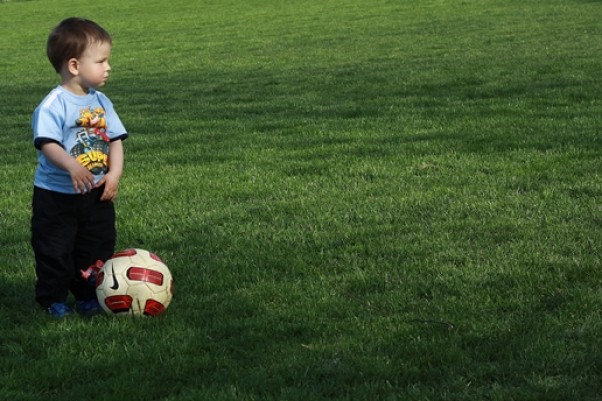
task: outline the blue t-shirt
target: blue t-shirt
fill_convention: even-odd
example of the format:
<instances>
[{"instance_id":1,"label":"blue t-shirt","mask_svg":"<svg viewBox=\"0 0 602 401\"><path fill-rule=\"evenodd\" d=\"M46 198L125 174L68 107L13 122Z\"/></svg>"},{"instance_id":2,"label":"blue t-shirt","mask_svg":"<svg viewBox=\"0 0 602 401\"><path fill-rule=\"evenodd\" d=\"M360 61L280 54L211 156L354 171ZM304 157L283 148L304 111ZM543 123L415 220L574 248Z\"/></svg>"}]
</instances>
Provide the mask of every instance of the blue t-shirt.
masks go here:
<instances>
[{"instance_id":1,"label":"blue t-shirt","mask_svg":"<svg viewBox=\"0 0 602 401\"><path fill-rule=\"evenodd\" d=\"M125 139L128 134L114 109L112 102L102 92L91 90L87 95L79 96L68 91L59 85L46 96L34 112L32 124L34 139L34 144L38 150L38 163L35 174L34 185L40 188L58 192L71 194L75 193L70 175L67 171L57 167L48 160L40 150L42 144L49 141L58 143L74 158L94 175L96 184L108 170L109 164L109 145L111 141Z\"/></svg>"}]
</instances>

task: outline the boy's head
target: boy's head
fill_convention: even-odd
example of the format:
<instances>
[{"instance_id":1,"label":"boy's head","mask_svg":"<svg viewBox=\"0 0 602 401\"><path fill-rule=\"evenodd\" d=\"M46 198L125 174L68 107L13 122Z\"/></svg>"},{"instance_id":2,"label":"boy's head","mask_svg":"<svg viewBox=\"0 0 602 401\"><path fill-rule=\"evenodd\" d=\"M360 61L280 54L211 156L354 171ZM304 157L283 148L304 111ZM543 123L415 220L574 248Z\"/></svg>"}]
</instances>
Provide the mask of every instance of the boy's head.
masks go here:
<instances>
[{"instance_id":1,"label":"boy's head","mask_svg":"<svg viewBox=\"0 0 602 401\"><path fill-rule=\"evenodd\" d=\"M47 44L47 55L56 72L60 73L62 68L69 59L76 58L80 58L88 46L95 43L107 43L112 44L112 39L108 32L94 22L83 18L72 17L64 20L50 32Z\"/></svg>"}]
</instances>

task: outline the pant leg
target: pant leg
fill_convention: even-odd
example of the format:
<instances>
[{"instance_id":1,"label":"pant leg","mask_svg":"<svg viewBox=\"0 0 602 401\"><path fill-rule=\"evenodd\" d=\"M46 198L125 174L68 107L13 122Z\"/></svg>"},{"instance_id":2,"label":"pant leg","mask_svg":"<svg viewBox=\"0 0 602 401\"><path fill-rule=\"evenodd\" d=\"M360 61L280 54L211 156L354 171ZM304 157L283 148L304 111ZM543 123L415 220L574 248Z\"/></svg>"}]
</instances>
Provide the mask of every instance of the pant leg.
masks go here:
<instances>
[{"instance_id":1,"label":"pant leg","mask_svg":"<svg viewBox=\"0 0 602 401\"><path fill-rule=\"evenodd\" d=\"M115 216L114 202L104 202L99 200L104 188L98 188L83 196L83 201L78 214L78 228L72 255L75 272L70 287L72 293L77 300L87 300L96 298L95 288L88 285L81 277L80 272L98 260L107 261L114 252L116 239Z\"/></svg>"},{"instance_id":2,"label":"pant leg","mask_svg":"<svg viewBox=\"0 0 602 401\"><path fill-rule=\"evenodd\" d=\"M72 257L74 240L77 230L77 223L74 214L74 195L62 194L34 187L32 206L31 235L31 242L35 257L37 278L35 286L35 293L36 301L45 308L56 302L65 302L67 298L70 284L73 277L73 261Z\"/></svg>"}]
</instances>

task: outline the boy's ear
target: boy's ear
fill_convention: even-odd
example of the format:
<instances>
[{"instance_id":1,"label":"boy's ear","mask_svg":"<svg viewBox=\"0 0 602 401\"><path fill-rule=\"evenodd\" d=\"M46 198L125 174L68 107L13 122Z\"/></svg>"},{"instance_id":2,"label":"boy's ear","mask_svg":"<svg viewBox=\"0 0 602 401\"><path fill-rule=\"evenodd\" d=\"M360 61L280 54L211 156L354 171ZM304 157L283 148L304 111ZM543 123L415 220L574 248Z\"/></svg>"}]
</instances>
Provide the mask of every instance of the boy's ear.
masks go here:
<instances>
[{"instance_id":1,"label":"boy's ear","mask_svg":"<svg viewBox=\"0 0 602 401\"><path fill-rule=\"evenodd\" d=\"M72 58L67 61L67 68L69 72L73 75L78 75L79 69L79 62L76 58Z\"/></svg>"}]
</instances>

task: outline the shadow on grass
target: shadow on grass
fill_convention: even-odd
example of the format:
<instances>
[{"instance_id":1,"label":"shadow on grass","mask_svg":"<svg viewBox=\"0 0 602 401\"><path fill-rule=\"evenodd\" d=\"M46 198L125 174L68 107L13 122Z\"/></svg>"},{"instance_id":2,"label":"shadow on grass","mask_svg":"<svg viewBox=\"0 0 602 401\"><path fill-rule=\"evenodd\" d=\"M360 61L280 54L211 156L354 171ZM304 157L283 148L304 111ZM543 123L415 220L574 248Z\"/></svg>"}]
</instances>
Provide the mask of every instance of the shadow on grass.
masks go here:
<instances>
[{"instance_id":1,"label":"shadow on grass","mask_svg":"<svg viewBox=\"0 0 602 401\"><path fill-rule=\"evenodd\" d=\"M142 85L139 77L125 74L117 77L103 90L111 97L134 140L140 138L139 145L131 147L130 152L156 155L170 164L236 160L246 148L273 149L290 152L332 145L338 141L342 152L351 152L349 156L365 156L358 148L375 157L385 154L442 154L451 152L484 154L523 149L540 151L569 146L587 149L598 140L592 105L597 98L597 88L573 78L549 77L542 75L540 79L516 75L493 81L483 76L468 78L465 73L457 72L442 76L414 76L401 65L381 63L376 65L362 64L282 70L260 66L243 70L216 70L200 68L196 71L146 75ZM29 118L16 126L20 130L28 130L31 111L50 89L18 87L1 88L10 103L21 108L10 112ZM195 151L177 156L182 148ZM351 150L344 150L345 144L356 146ZM18 135L28 142L30 135Z\"/></svg>"},{"instance_id":2,"label":"shadow on grass","mask_svg":"<svg viewBox=\"0 0 602 401\"><path fill-rule=\"evenodd\" d=\"M283 71L261 68L239 71L200 70L183 73L149 76L142 87L137 78L122 77L107 89L133 136L145 141L132 151L165 158L167 163L198 163L241 159L245 151L273 149L288 153L338 144L338 151L351 157L370 155L377 158L389 154L444 154L449 152L483 154L497 153L521 149L543 151L570 146L588 150L597 138L593 109L587 105L595 100L595 88L585 88L578 80L525 80L518 76L512 81L487 82L483 79L468 80L454 75L433 82L405 82L399 66L379 66L359 65L338 70L306 69Z\"/></svg>"}]
</instances>

